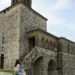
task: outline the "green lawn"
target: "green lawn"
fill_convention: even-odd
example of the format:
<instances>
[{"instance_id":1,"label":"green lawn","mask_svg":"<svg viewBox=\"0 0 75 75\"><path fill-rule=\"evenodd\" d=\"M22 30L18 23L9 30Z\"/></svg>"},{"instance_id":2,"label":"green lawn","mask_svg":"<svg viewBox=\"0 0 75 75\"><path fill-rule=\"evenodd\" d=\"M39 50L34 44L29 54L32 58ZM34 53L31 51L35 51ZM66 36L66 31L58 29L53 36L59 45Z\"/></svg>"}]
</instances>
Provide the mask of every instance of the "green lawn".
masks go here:
<instances>
[{"instance_id":1,"label":"green lawn","mask_svg":"<svg viewBox=\"0 0 75 75\"><path fill-rule=\"evenodd\" d=\"M14 70L4 70L0 69L0 72L3 72L14 73Z\"/></svg>"}]
</instances>

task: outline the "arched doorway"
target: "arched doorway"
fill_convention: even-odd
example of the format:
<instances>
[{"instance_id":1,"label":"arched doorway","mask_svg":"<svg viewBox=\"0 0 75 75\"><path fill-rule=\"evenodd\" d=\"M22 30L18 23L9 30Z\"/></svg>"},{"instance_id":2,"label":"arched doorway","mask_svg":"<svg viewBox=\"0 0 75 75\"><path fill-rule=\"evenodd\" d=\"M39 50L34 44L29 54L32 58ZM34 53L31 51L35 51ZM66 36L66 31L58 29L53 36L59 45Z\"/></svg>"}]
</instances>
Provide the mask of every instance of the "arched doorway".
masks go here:
<instances>
[{"instance_id":1,"label":"arched doorway","mask_svg":"<svg viewBox=\"0 0 75 75\"><path fill-rule=\"evenodd\" d=\"M1 69L3 69L4 63L4 54L1 54Z\"/></svg>"},{"instance_id":2,"label":"arched doorway","mask_svg":"<svg viewBox=\"0 0 75 75\"><path fill-rule=\"evenodd\" d=\"M38 58L34 63L33 68L33 75L42 75L43 65L43 57Z\"/></svg>"},{"instance_id":3,"label":"arched doorway","mask_svg":"<svg viewBox=\"0 0 75 75\"><path fill-rule=\"evenodd\" d=\"M54 60L50 60L49 64L48 65L48 75L58 75L58 72L55 61Z\"/></svg>"}]
</instances>

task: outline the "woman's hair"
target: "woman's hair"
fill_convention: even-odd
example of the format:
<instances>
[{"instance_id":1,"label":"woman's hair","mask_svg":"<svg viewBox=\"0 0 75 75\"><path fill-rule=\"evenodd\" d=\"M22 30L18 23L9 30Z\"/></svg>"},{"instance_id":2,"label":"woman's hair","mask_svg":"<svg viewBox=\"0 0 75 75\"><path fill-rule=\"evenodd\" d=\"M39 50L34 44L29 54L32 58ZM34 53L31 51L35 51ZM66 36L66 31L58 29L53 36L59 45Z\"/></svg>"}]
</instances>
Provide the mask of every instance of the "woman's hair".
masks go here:
<instances>
[{"instance_id":1,"label":"woman's hair","mask_svg":"<svg viewBox=\"0 0 75 75\"><path fill-rule=\"evenodd\" d=\"M20 64L19 60L17 59L14 66L16 67L19 63Z\"/></svg>"}]
</instances>

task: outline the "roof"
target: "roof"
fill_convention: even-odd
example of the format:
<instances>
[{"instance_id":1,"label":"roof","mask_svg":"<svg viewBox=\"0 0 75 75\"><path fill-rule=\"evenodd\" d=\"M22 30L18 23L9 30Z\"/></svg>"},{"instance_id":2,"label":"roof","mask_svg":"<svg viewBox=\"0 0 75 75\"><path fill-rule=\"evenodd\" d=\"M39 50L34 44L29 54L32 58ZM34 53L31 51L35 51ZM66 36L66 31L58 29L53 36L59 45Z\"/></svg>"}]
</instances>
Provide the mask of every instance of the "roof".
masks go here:
<instances>
[{"instance_id":1,"label":"roof","mask_svg":"<svg viewBox=\"0 0 75 75\"><path fill-rule=\"evenodd\" d=\"M10 6L1 11L0 12L1 13L3 13L3 11L9 8L10 9L11 9L20 4L22 4L28 8L30 10L35 13L41 17L46 20L49 20L47 19L43 16L34 10L30 7L29 7L22 2L18 2L17 4Z\"/></svg>"},{"instance_id":2,"label":"roof","mask_svg":"<svg viewBox=\"0 0 75 75\"><path fill-rule=\"evenodd\" d=\"M58 39L58 37L54 35L43 30L39 28L26 32L28 33L33 31L37 31L38 30L44 33L49 35L50 36L54 37Z\"/></svg>"},{"instance_id":3,"label":"roof","mask_svg":"<svg viewBox=\"0 0 75 75\"><path fill-rule=\"evenodd\" d=\"M75 44L75 42L72 41L64 37L60 37L59 39L63 39Z\"/></svg>"},{"instance_id":4,"label":"roof","mask_svg":"<svg viewBox=\"0 0 75 75\"><path fill-rule=\"evenodd\" d=\"M52 34L45 31L41 29L38 28L33 30L27 32L27 33L30 32L39 30L40 31L49 35L58 39L63 39L75 44L75 42L71 41L72 40L67 39L64 37L58 37Z\"/></svg>"}]
</instances>

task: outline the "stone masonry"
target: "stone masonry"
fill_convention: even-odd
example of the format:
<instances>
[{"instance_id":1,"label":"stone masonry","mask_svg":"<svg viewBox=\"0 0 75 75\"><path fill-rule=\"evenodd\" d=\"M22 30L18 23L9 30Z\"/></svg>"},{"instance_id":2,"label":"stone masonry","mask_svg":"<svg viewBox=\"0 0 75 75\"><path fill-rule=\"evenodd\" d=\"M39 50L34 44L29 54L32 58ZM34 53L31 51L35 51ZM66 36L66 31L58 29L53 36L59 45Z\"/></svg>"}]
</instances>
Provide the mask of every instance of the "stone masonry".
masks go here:
<instances>
[{"instance_id":1,"label":"stone masonry","mask_svg":"<svg viewBox=\"0 0 75 75\"><path fill-rule=\"evenodd\" d=\"M0 75L13 75L13 73L12 73L0 72Z\"/></svg>"},{"instance_id":2,"label":"stone masonry","mask_svg":"<svg viewBox=\"0 0 75 75\"><path fill-rule=\"evenodd\" d=\"M46 22L47 24L47 19L41 15L31 8L31 4L32 0L28 0L24 1L20 0L11 0L11 6L1 11L0 12L0 68L3 69L12 69L14 68L14 64L16 59L19 59L20 61L27 73L27 75L75 75L75 42L73 42L63 37L59 37L61 38L55 36L50 33L47 32L47 27Z\"/></svg>"}]
</instances>

